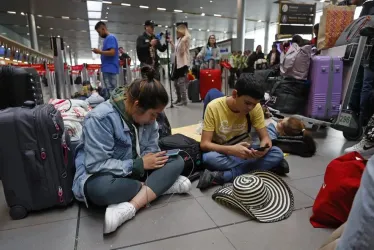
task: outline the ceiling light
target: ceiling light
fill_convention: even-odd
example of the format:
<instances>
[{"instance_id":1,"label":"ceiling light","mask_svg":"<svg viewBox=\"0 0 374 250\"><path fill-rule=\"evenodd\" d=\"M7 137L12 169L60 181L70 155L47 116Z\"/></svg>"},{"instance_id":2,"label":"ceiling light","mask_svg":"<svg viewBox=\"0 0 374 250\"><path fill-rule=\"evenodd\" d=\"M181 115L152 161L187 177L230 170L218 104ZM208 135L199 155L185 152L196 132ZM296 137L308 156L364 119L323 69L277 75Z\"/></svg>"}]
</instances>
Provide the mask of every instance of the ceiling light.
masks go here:
<instances>
[{"instance_id":1,"label":"ceiling light","mask_svg":"<svg viewBox=\"0 0 374 250\"><path fill-rule=\"evenodd\" d=\"M26 14L23 12L19 13L24 16Z\"/></svg>"},{"instance_id":2,"label":"ceiling light","mask_svg":"<svg viewBox=\"0 0 374 250\"><path fill-rule=\"evenodd\" d=\"M107 7L107 11L108 10L111 8Z\"/></svg>"},{"instance_id":3,"label":"ceiling light","mask_svg":"<svg viewBox=\"0 0 374 250\"><path fill-rule=\"evenodd\" d=\"M320 0L320 2L325 2L325 0Z\"/></svg>"},{"instance_id":4,"label":"ceiling light","mask_svg":"<svg viewBox=\"0 0 374 250\"><path fill-rule=\"evenodd\" d=\"M102 1L102 3L107 4L112 4L112 2L110 1Z\"/></svg>"},{"instance_id":5,"label":"ceiling light","mask_svg":"<svg viewBox=\"0 0 374 250\"><path fill-rule=\"evenodd\" d=\"M214 2L211 0L210 3Z\"/></svg>"},{"instance_id":6,"label":"ceiling light","mask_svg":"<svg viewBox=\"0 0 374 250\"><path fill-rule=\"evenodd\" d=\"M26 27L29 27L29 25L26 25Z\"/></svg>"},{"instance_id":7,"label":"ceiling light","mask_svg":"<svg viewBox=\"0 0 374 250\"><path fill-rule=\"evenodd\" d=\"M207 31L208 32L210 32L209 28Z\"/></svg>"},{"instance_id":8,"label":"ceiling light","mask_svg":"<svg viewBox=\"0 0 374 250\"><path fill-rule=\"evenodd\" d=\"M223 15L218 14L214 14L215 17L221 17Z\"/></svg>"},{"instance_id":9,"label":"ceiling light","mask_svg":"<svg viewBox=\"0 0 374 250\"><path fill-rule=\"evenodd\" d=\"M62 16L62 19L71 19L67 16Z\"/></svg>"},{"instance_id":10,"label":"ceiling light","mask_svg":"<svg viewBox=\"0 0 374 250\"><path fill-rule=\"evenodd\" d=\"M44 17L41 15L36 15L39 17Z\"/></svg>"},{"instance_id":11,"label":"ceiling light","mask_svg":"<svg viewBox=\"0 0 374 250\"><path fill-rule=\"evenodd\" d=\"M16 14L16 12L14 11L7 11L8 14Z\"/></svg>"},{"instance_id":12,"label":"ceiling light","mask_svg":"<svg viewBox=\"0 0 374 250\"><path fill-rule=\"evenodd\" d=\"M162 27L162 25L158 25L158 27Z\"/></svg>"},{"instance_id":13,"label":"ceiling light","mask_svg":"<svg viewBox=\"0 0 374 250\"><path fill-rule=\"evenodd\" d=\"M96 1L89 1L85 2L87 3L87 11L100 11L101 13L102 7L102 2Z\"/></svg>"},{"instance_id":14,"label":"ceiling light","mask_svg":"<svg viewBox=\"0 0 374 250\"><path fill-rule=\"evenodd\" d=\"M89 26L93 26L94 27L97 23L97 21L95 20L89 20Z\"/></svg>"},{"instance_id":15,"label":"ceiling light","mask_svg":"<svg viewBox=\"0 0 374 250\"><path fill-rule=\"evenodd\" d=\"M191 30L193 30L193 28L188 28Z\"/></svg>"},{"instance_id":16,"label":"ceiling light","mask_svg":"<svg viewBox=\"0 0 374 250\"><path fill-rule=\"evenodd\" d=\"M198 30L201 31L201 29Z\"/></svg>"},{"instance_id":17,"label":"ceiling light","mask_svg":"<svg viewBox=\"0 0 374 250\"><path fill-rule=\"evenodd\" d=\"M197 40L195 39L197 38L193 38L193 41Z\"/></svg>"},{"instance_id":18,"label":"ceiling light","mask_svg":"<svg viewBox=\"0 0 374 250\"><path fill-rule=\"evenodd\" d=\"M165 26L165 28L168 28L168 26Z\"/></svg>"},{"instance_id":19,"label":"ceiling light","mask_svg":"<svg viewBox=\"0 0 374 250\"><path fill-rule=\"evenodd\" d=\"M227 33L225 30L224 33Z\"/></svg>"},{"instance_id":20,"label":"ceiling light","mask_svg":"<svg viewBox=\"0 0 374 250\"><path fill-rule=\"evenodd\" d=\"M67 45L67 49L68 48L71 46Z\"/></svg>"},{"instance_id":21,"label":"ceiling light","mask_svg":"<svg viewBox=\"0 0 374 250\"><path fill-rule=\"evenodd\" d=\"M131 53L133 50L130 50Z\"/></svg>"},{"instance_id":22,"label":"ceiling light","mask_svg":"<svg viewBox=\"0 0 374 250\"><path fill-rule=\"evenodd\" d=\"M180 10L174 10L174 12L179 12L180 13L184 11Z\"/></svg>"},{"instance_id":23,"label":"ceiling light","mask_svg":"<svg viewBox=\"0 0 374 250\"><path fill-rule=\"evenodd\" d=\"M203 7L200 7L200 9L203 9Z\"/></svg>"},{"instance_id":24,"label":"ceiling light","mask_svg":"<svg viewBox=\"0 0 374 250\"><path fill-rule=\"evenodd\" d=\"M94 12L90 11L86 13L88 13L88 18L91 19L97 19L101 18L101 12L96 12L96 11Z\"/></svg>"},{"instance_id":25,"label":"ceiling light","mask_svg":"<svg viewBox=\"0 0 374 250\"><path fill-rule=\"evenodd\" d=\"M167 11L166 10L165 8L157 8L157 10L163 11Z\"/></svg>"},{"instance_id":26,"label":"ceiling light","mask_svg":"<svg viewBox=\"0 0 374 250\"><path fill-rule=\"evenodd\" d=\"M263 22L260 20L258 20L258 22Z\"/></svg>"},{"instance_id":27,"label":"ceiling light","mask_svg":"<svg viewBox=\"0 0 374 250\"><path fill-rule=\"evenodd\" d=\"M39 29L41 29L41 27L39 26L36 27Z\"/></svg>"},{"instance_id":28,"label":"ceiling light","mask_svg":"<svg viewBox=\"0 0 374 250\"><path fill-rule=\"evenodd\" d=\"M108 12L106 12L106 15L108 15Z\"/></svg>"},{"instance_id":29,"label":"ceiling light","mask_svg":"<svg viewBox=\"0 0 374 250\"><path fill-rule=\"evenodd\" d=\"M188 18L186 15L185 18Z\"/></svg>"},{"instance_id":30,"label":"ceiling light","mask_svg":"<svg viewBox=\"0 0 374 250\"><path fill-rule=\"evenodd\" d=\"M150 7L141 5L138 7L141 8L148 9Z\"/></svg>"},{"instance_id":31,"label":"ceiling light","mask_svg":"<svg viewBox=\"0 0 374 250\"><path fill-rule=\"evenodd\" d=\"M106 16L105 18L107 19L109 17Z\"/></svg>"},{"instance_id":32,"label":"ceiling light","mask_svg":"<svg viewBox=\"0 0 374 250\"><path fill-rule=\"evenodd\" d=\"M202 13L201 16L205 16L205 13Z\"/></svg>"},{"instance_id":33,"label":"ceiling light","mask_svg":"<svg viewBox=\"0 0 374 250\"><path fill-rule=\"evenodd\" d=\"M103 22L107 22L107 20L103 19L100 20Z\"/></svg>"},{"instance_id":34,"label":"ceiling light","mask_svg":"<svg viewBox=\"0 0 374 250\"><path fill-rule=\"evenodd\" d=\"M50 29L51 30L53 30L52 26Z\"/></svg>"},{"instance_id":35,"label":"ceiling light","mask_svg":"<svg viewBox=\"0 0 374 250\"><path fill-rule=\"evenodd\" d=\"M123 6L131 6L131 4L123 3L120 4Z\"/></svg>"}]
</instances>

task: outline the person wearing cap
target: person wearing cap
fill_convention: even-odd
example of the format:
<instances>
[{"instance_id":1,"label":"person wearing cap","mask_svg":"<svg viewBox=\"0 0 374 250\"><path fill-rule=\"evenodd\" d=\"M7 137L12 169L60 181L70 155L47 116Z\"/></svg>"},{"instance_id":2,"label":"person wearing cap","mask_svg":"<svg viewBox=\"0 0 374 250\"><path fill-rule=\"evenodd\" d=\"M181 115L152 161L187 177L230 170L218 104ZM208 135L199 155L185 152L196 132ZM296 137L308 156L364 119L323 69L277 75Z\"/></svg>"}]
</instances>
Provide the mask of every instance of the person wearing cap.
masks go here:
<instances>
[{"instance_id":1,"label":"person wearing cap","mask_svg":"<svg viewBox=\"0 0 374 250\"><path fill-rule=\"evenodd\" d=\"M168 40L173 48L174 50L175 60L173 74L173 78L177 80L175 80L175 86L178 94L179 93L177 106L187 106L187 86L188 82L187 75L190 63L190 55L189 51L191 36L188 30L188 22L180 22L176 24L177 41L175 45L171 38Z\"/></svg>"},{"instance_id":2,"label":"person wearing cap","mask_svg":"<svg viewBox=\"0 0 374 250\"><path fill-rule=\"evenodd\" d=\"M144 26L145 32L137 38L136 46L137 50L137 54L138 58L141 63L141 67L145 65L151 65L155 69L156 73L155 79L160 80L160 75L159 71L160 71L159 57L157 54L157 50L164 52L167 48L167 44L161 45L161 42L156 37L154 33L155 29L154 30L155 24L153 20L146 20Z\"/></svg>"},{"instance_id":3,"label":"person wearing cap","mask_svg":"<svg viewBox=\"0 0 374 250\"><path fill-rule=\"evenodd\" d=\"M107 91L106 96L107 94L107 98L113 90L117 87L117 76L119 73L119 62L118 41L114 35L110 34L104 22L100 21L95 25L95 29L98 33L100 37L104 39L102 49L93 48L92 51L93 53L101 55L101 72L103 73L103 77L104 85Z\"/></svg>"}]
</instances>

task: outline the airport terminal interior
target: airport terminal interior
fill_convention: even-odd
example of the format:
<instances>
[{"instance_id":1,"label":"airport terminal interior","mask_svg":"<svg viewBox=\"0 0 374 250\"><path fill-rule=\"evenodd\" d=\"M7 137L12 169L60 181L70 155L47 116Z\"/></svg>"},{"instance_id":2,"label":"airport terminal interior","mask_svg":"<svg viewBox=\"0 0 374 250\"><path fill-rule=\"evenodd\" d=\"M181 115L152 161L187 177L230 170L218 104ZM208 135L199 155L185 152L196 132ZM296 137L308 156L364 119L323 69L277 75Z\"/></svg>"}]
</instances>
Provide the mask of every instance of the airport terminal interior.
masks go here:
<instances>
[{"instance_id":1,"label":"airport terminal interior","mask_svg":"<svg viewBox=\"0 0 374 250\"><path fill-rule=\"evenodd\" d=\"M250 250L315 250L320 248L336 227L326 228L314 228L310 221L316 196L324 184L326 168L332 160L344 154L344 150L357 144L361 137L348 141L341 131L324 126L308 126L318 149L312 157L303 157L292 154L283 154L290 168L289 173L280 176L293 195L293 212L288 218L274 223L261 223L240 210L217 203L212 197L218 186L201 190L197 187L199 179L192 181L192 188L185 194L164 195L140 210L134 218L126 222L110 235L103 235L105 208L87 207L84 202L75 201L67 207L51 208L30 212L26 218L18 220L11 219L8 205L0 183L0 250L118 250L122 249L141 250ZM175 28L181 23L187 22L191 37L190 50L191 56L195 57L199 48L206 46L209 36L214 35L223 58L229 61L232 51L255 51L259 44L266 56L271 50L274 42L290 40L292 36L279 37L280 7L282 1L266 0L111 0L2 0L0 6L0 46L6 49L0 50L0 65L27 67L33 66L39 73L46 89L43 102L48 103L50 98L67 98L81 91L82 85L77 83L78 76L92 84L103 82L100 73L101 57L91 52L93 48L102 48L103 40L95 29L95 25L100 21L106 25L108 31L117 38L118 44L129 56L127 71L121 70L117 85L123 85L140 76L140 62L136 52L137 38L144 33L144 25L147 20L153 20L157 34L169 32L173 40L176 35ZM186 105L166 105L165 112L174 134L180 133L200 141L199 127L202 120L204 103L189 101ZM307 23L291 27L309 27L310 33L301 34L303 39L312 40L314 24L319 23L324 8L331 1L309 0L294 0L289 4L309 4L313 10L312 18ZM175 86L168 76L169 69L166 65L171 55L171 45L168 50L158 53L162 61L161 81L172 101L176 101ZM231 95L233 88L229 83L229 69L222 67L224 72L220 77L224 94ZM56 85L62 79L62 75L71 82L67 91Z\"/></svg>"}]
</instances>

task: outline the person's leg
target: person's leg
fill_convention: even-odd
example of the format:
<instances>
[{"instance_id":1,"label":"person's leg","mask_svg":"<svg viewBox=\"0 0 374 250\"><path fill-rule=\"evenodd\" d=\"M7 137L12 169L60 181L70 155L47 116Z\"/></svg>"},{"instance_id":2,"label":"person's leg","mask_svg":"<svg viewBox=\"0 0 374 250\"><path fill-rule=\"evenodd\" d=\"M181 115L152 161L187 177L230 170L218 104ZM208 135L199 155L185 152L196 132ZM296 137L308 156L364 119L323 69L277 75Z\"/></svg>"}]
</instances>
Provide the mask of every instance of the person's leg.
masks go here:
<instances>
[{"instance_id":1,"label":"person's leg","mask_svg":"<svg viewBox=\"0 0 374 250\"><path fill-rule=\"evenodd\" d=\"M108 73L110 74L109 80L110 79L108 88L109 90L109 94L111 94L113 90L117 87L117 74L112 73Z\"/></svg>"},{"instance_id":2,"label":"person's leg","mask_svg":"<svg viewBox=\"0 0 374 250\"><path fill-rule=\"evenodd\" d=\"M365 68L364 71L364 76L361 94L360 107L360 117L362 122L362 126L366 126L370 117L369 110L371 109L367 107L374 104L369 103L374 87L374 71L370 68Z\"/></svg>"},{"instance_id":3,"label":"person's leg","mask_svg":"<svg viewBox=\"0 0 374 250\"><path fill-rule=\"evenodd\" d=\"M336 249L336 250L367 249L374 249L374 226L374 193L372 192L374 185L374 158L372 157L367 164L366 169L362 177L360 187L355 197L352 208L345 227L344 231Z\"/></svg>"},{"instance_id":4,"label":"person's leg","mask_svg":"<svg viewBox=\"0 0 374 250\"><path fill-rule=\"evenodd\" d=\"M159 64L154 66L155 72L154 80L155 79L159 81L161 80L160 75L160 65Z\"/></svg>"},{"instance_id":5,"label":"person's leg","mask_svg":"<svg viewBox=\"0 0 374 250\"><path fill-rule=\"evenodd\" d=\"M116 177L110 174L93 176L88 179L85 185L85 195L89 202L97 206L107 206L124 202L128 202L134 197L135 197L140 190L142 186L140 182L129 178Z\"/></svg>"},{"instance_id":6,"label":"person's leg","mask_svg":"<svg viewBox=\"0 0 374 250\"><path fill-rule=\"evenodd\" d=\"M108 73L103 72L103 85L104 87L102 91L103 91L103 97L106 99L110 98L109 97L110 89L109 91L110 81L110 74Z\"/></svg>"},{"instance_id":7,"label":"person's leg","mask_svg":"<svg viewBox=\"0 0 374 250\"><path fill-rule=\"evenodd\" d=\"M176 104L181 102L181 95L180 88L178 84L178 82L176 79L174 82L174 85L176 92L177 99L175 103Z\"/></svg>"},{"instance_id":8,"label":"person's leg","mask_svg":"<svg viewBox=\"0 0 374 250\"><path fill-rule=\"evenodd\" d=\"M181 100L181 102L177 105L182 106L182 105L186 106L188 102L187 99L187 80L188 82L187 77L186 75L183 76L178 78L177 81L178 86L180 90Z\"/></svg>"},{"instance_id":9,"label":"person's leg","mask_svg":"<svg viewBox=\"0 0 374 250\"><path fill-rule=\"evenodd\" d=\"M145 185L149 187L155 193L157 197L162 195L166 193L184 193L188 192L191 186L191 182L186 178L181 178L180 175L184 168L184 161L182 157L179 156L175 157L171 157L167 163L163 167L152 172L146 180Z\"/></svg>"}]
</instances>

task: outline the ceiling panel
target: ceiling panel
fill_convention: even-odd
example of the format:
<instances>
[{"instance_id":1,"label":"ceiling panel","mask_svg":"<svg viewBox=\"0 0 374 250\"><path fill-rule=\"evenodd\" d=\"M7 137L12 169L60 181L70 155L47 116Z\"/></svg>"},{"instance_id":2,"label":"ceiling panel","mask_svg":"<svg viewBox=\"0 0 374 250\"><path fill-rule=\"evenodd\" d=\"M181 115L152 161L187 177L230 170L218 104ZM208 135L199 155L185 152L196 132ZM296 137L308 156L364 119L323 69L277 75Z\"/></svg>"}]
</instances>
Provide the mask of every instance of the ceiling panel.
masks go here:
<instances>
[{"instance_id":1,"label":"ceiling panel","mask_svg":"<svg viewBox=\"0 0 374 250\"><path fill-rule=\"evenodd\" d=\"M151 19L163 27L156 27L156 32L165 31L165 26L172 28L175 22L183 20L189 22L190 31L193 38L192 45L197 46L205 43L209 34L215 34L218 40L225 40L236 34L237 0L164 0L160 1L148 0L111 0L112 4L103 4L102 19L108 20L107 24L109 31L117 37L120 45L129 51L134 50L136 38L144 31L143 24L145 20ZM0 25L4 25L28 39L27 17L19 13L31 11L35 15L39 42L44 51L49 49L49 35L60 35L69 46L81 57L88 58L92 56L86 3L85 0L10 0L0 6ZM246 32L265 26L257 20L269 20L276 23L278 16L278 4L274 4L274 0L246 0ZM318 10L322 5L319 0L302 0L293 2L318 3ZM148 6L148 9L140 9L139 5ZM121 5L122 2L132 5L130 7ZM10 14L6 11L17 11L15 15ZM184 13L175 13L174 10L182 10ZM156 9L165 7L166 11L160 11ZM213 17L215 13L223 17ZM65 20L61 17L70 17ZM205 16L200 15L205 12Z\"/></svg>"}]
</instances>

